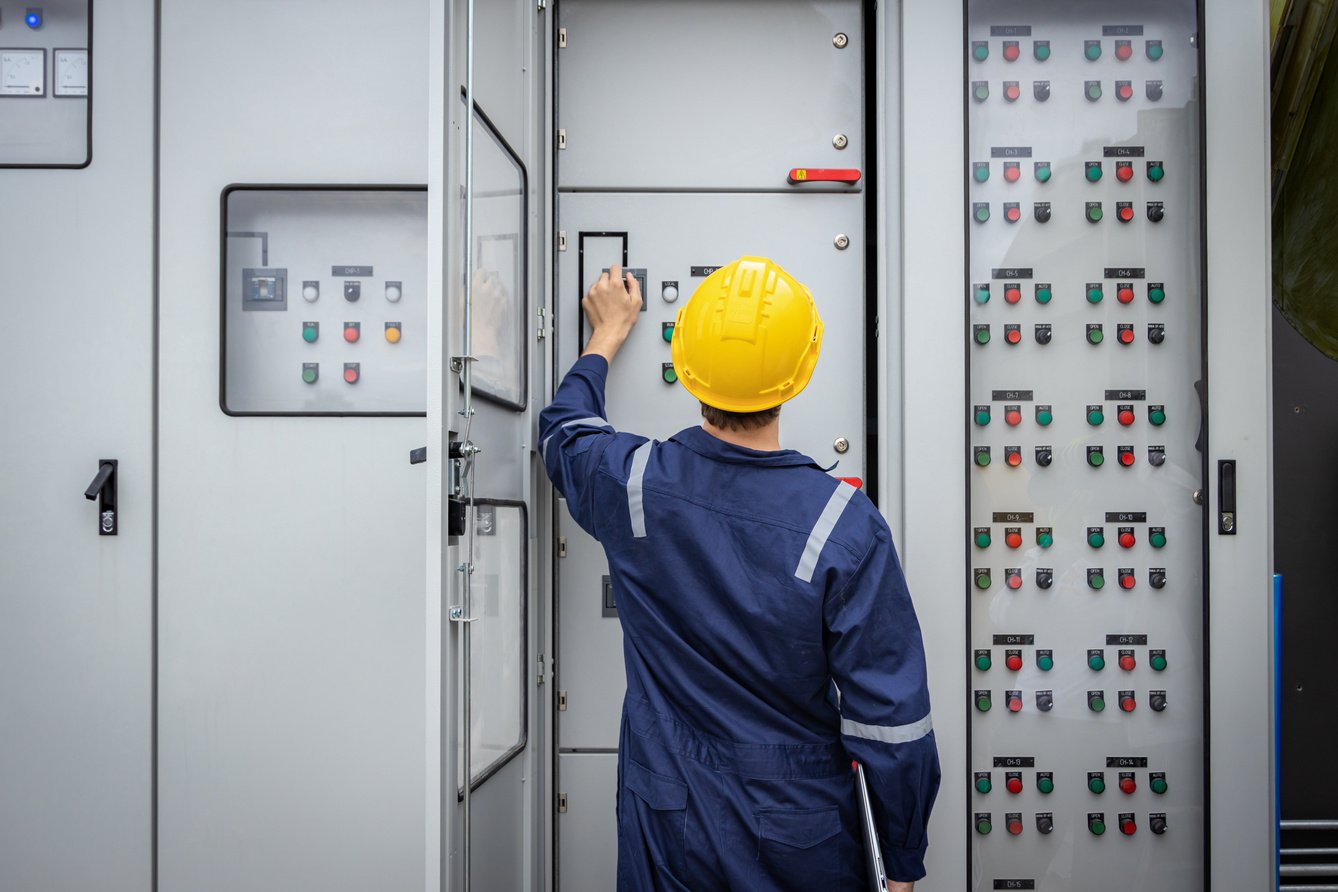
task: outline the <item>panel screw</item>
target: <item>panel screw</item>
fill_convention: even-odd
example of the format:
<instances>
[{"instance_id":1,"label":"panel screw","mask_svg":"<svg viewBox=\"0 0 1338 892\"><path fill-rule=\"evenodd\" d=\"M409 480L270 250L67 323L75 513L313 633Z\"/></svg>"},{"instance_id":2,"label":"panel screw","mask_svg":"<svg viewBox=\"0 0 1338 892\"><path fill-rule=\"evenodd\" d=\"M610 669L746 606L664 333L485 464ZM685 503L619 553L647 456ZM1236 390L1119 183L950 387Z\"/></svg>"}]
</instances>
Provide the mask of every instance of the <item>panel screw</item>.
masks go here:
<instances>
[{"instance_id":1,"label":"panel screw","mask_svg":"<svg viewBox=\"0 0 1338 892\"><path fill-rule=\"evenodd\" d=\"M1204 505L1204 494L1202 489L1197 489L1192 494L1192 499L1195 505Z\"/></svg>"},{"instance_id":2,"label":"panel screw","mask_svg":"<svg viewBox=\"0 0 1338 892\"><path fill-rule=\"evenodd\" d=\"M835 247L840 250L844 250L849 246L850 240L845 234L838 234L834 240Z\"/></svg>"},{"instance_id":3,"label":"panel screw","mask_svg":"<svg viewBox=\"0 0 1338 892\"><path fill-rule=\"evenodd\" d=\"M842 32L837 32L833 38L833 45L839 49L843 49L848 45L849 41L848 35Z\"/></svg>"},{"instance_id":4,"label":"panel screw","mask_svg":"<svg viewBox=\"0 0 1338 892\"><path fill-rule=\"evenodd\" d=\"M839 437L834 441L833 446L834 450L839 454L843 454L847 453L850 447L848 439L844 437Z\"/></svg>"},{"instance_id":5,"label":"panel screw","mask_svg":"<svg viewBox=\"0 0 1338 892\"><path fill-rule=\"evenodd\" d=\"M848 144L848 138L843 134L836 134L833 138L832 143L835 148L839 150L845 148Z\"/></svg>"}]
</instances>

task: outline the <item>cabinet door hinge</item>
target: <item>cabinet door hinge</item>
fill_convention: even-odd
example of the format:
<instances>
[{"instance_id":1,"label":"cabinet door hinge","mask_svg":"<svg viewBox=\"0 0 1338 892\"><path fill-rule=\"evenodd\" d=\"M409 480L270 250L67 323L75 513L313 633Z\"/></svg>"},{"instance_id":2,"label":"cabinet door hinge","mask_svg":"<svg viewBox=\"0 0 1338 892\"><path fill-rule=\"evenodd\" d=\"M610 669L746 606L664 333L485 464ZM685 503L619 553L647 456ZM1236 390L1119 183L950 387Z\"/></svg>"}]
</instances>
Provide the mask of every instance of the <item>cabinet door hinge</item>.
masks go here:
<instances>
[{"instance_id":1,"label":"cabinet door hinge","mask_svg":"<svg viewBox=\"0 0 1338 892\"><path fill-rule=\"evenodd\" d=\"M540 307L537 312L540 322L537 332L537 340L542 341L546 339L548 333L546 308Z\"/></svg>"},{"instance_id":2,"label":"cabinet door hinge","mask_svg":"<svg viewBox=\"0 0 1338 892\"><path fill-rule=\"evenodd\" d=\"M545 657L542 653L537 656L538 669L536 683L537 687L545 685L547 673Z\"/></svg>"}]
</instances>

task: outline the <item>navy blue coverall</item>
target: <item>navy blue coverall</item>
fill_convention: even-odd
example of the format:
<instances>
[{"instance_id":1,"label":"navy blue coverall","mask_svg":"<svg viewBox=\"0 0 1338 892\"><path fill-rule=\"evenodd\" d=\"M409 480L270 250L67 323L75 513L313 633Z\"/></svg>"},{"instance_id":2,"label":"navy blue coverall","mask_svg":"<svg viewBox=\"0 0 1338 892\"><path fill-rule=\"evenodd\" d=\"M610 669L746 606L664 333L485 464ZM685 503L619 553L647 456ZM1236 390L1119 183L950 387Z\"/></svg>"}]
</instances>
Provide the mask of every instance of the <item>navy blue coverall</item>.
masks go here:
<instances>
[{"instance_id":1,"label":"navy blue coverall","mask_svg":"<svg viewBox=\"0 0 1338 892\"><path fill-rule=\"evenodd\" d=\"M605 419L606 359L594 354L578 359L541 416L541 452L549 475L577 523L604 546L623 630L627 684L619 742L618 799L618 889L622 892L653 890L862 890L867 888L852 757L865 765L889 876L905 882L923 877L927 819L941 778L931 722L921 633L887 526L867 497L795 451L761 452L727 443L694 426L662 443L615 430Z\"/></svg>"}]
</instances>

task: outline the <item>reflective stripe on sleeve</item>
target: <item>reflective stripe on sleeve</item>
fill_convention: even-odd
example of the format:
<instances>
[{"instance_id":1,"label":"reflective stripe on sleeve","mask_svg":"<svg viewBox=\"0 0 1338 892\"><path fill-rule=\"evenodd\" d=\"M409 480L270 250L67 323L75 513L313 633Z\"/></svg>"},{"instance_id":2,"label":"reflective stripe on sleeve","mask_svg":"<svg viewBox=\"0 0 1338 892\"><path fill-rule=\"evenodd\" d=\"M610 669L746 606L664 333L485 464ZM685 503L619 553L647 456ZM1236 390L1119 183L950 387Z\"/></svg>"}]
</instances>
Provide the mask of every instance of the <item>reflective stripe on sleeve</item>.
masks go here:
<instances>
[{"instance_id":1,"label":"reflective stripe on sleeve","mask_svg":"<svg viewBox=\"0 0 1338 892\"><path fill-rule=\"evenodd\" d=\"M843 718L841 722L841 732L848 736L894 744L909 743L927 736L932 730L931 716L927 715L917 722L896 726L870 725Z\"/></svg>"},{"instance_id":2,"label":"reflective stripe on sleeve","mask_svg":"<svg viewBox=\"0 0 1338 892\"><path fill-rule=\"evenodd\" d=\"M647 440L633 452L627 488L628 505L633 538L646 538L646 531L643 500L643 480L649 458L652 442Z\"/></svg>"},{"instance_id":3,"label":"reflective stripe on sleeve","mask_svg":"<svg viewBox=\"0 0 1338 892\"><path fill-rule=\"evenodd\" d=\"M842 480L832 494L809 536L794 576L806 582L810 583L822 551L829 537L850 499L856 491L854 487Z\"/></svg>"},{"instance_id":4,"label":"reflective stripe on sleeve","mask_svg":"<svg viewBox=\"0 0 1338 892\"><path fill-rule=\"evenodd\" d=\"M612 425L604 419L599 417L588 417L569 421L563 423L562 428L568 428L577 426L598 427L604 427L612 429Z\"/></svg>"}]
</instances>

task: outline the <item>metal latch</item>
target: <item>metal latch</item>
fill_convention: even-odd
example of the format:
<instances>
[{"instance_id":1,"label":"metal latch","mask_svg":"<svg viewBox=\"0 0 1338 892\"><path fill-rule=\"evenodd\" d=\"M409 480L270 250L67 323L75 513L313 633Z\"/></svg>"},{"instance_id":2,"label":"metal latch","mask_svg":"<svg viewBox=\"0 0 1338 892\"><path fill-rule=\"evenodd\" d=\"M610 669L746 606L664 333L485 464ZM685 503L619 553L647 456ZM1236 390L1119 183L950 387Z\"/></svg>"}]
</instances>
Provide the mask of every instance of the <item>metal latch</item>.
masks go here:
<instances>
[{"instance_id":1,"label":"metal latch","mask_svg":"<svg viewBox=\"0 0 1338 892\"><path fill-rule=\"evenodd\" d=\"M568 809L568 794L564 792L560 792L558 795L558 813L566 813Z\"/></svg>"},{"instance_id":2,"label":"metal latch","mask_svg":"<svg viewBox=\"0 0 1338 892\"><path fill-rule=\"evenodd\" d=\"M559 537L558 542L558 554L559 558L567 558L567 541L566 537Z\"/></svg>"},{"instance_id":3,"label":"metal latch","mask_svg":"<svg viewBox=\"0 0 1338 892\"><path fill-rule=\"evenodd\" d=\"M567 44L567 29L564 27L558 29L558 48L566 48Z\"/></svg>"},{"instance_id":4,"label":"metal latch","mask_svg":"<svg viewBox=\"0 0 1338 892\"><path fill-rule=\"evenodd\" d=\"M567 711L567 692L563 690L558 692L558 711Z\"/></svg>"},{"instance_id":5,"label":"metal latch","mask_svg":"<svg viewBox=\"0 0 1338 892\"><path fill-rule=\"evenodd\" d=\"M559 129L557 132L557 146L559 150L566 150L566 133L565 129Z\"/></svg>"}]
</instances>

